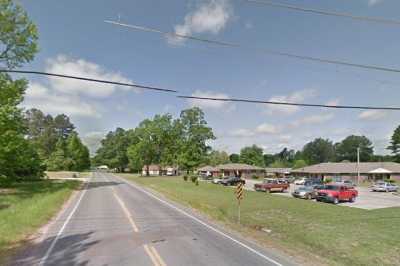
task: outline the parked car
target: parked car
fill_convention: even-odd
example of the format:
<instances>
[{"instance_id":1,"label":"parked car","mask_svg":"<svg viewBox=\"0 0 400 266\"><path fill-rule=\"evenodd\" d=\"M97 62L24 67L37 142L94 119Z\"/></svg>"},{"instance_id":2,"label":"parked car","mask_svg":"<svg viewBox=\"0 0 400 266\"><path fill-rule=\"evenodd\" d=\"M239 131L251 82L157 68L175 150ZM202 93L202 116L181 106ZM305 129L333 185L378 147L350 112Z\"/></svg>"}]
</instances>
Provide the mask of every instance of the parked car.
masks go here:
<instances>
[{"instance_id":1,"label":"parked car","mask_svg":"<svg viewBox=\"0 0 400 266\"><path fill-rule=\"evenodd\" d=\"M304 186L296 189L292 194L293 197L298 198L306 199L310 200L315 198L317 193L314 187L308 186Z\"/></svg>"},{"instance_id":2,"label":"parked car","mask_svg":"<svg viewBox=\"0 0 400 266\"><path fill-rule=\"evenodd\" d=\"M289 184L284 182L279 182L279 180L275 179L271 179L265 178L262 183L259 183L254 185L254 189L257 191L271 192L276 191L282 192L286 191L289 187Z\"/></svg>"},{"instance_id":3,"label":"parked car","mask_svg":"<svg viewBox=\"0 0 400 266\"><path fill-rule=\"evenodd\" d=\"M241 183L245 184L245 180L240 178L241 177L231 176L233 177L229 177L225 179L225 178L220 182L221 184L226 186L231 185L231 186L234 185L238 185L236 184Z\"/></svg>"},{"instance_id":4,"label":"parked car","mask_svg":"<svg viewBox=\"0 0 400 266\"><path fill-rule=\"evenodd\" d=\"M398 186L394 184L387 182L377 182L376 184L372 186L372 191L379 192L396 192L398 190Z\"/></svg>"},{"instance_id":5,"label":"parked car","mask_svg":"<svg viewBox=\"0 0 400 266\"><path fill-rule=\"evenodd\" d=\"M227 177L223 177L225 178L214 178L212 181L212 183L217 184L221 184L221 182L225 179L227 179Z\"/></svg>"},{"instance_id":6,"label":"parked car","mask_svg":"<svg viewBox=\"0 0 400 266\"><path fill-rule=\"evenodd\" d=\"M323 185L323 184L322 180L316 179L308 179L304 182L304 186L309 187L313 187Z\"/></svg>"},{"instance_id":7,"label":"parked car","mask_svg":"<svg viewBox=\"0 0 400 266\"><path fill-rule=\"evenodd\" d=\"M297 185L304 185L305 183L308 179L306 178L300 178L302 179L298 179L294 181L294 184Z\"/></svg>"},{"instance_id":8,"label":"parked car","mask_svg":"<svg viewBox=\"0 0 400 266\"><path fill-rule=\"evenodd\" d=\"M353 202L355 201L357 196L358 196L358 191L352 187L351 187L344 185L338 185L334 184L336 185L326 185L322 190L318 190L317 194L316 195L316 200L318 201L329 202L336 204L337 204L342 201L346 201Z\"/></svg>"}]
</instances>

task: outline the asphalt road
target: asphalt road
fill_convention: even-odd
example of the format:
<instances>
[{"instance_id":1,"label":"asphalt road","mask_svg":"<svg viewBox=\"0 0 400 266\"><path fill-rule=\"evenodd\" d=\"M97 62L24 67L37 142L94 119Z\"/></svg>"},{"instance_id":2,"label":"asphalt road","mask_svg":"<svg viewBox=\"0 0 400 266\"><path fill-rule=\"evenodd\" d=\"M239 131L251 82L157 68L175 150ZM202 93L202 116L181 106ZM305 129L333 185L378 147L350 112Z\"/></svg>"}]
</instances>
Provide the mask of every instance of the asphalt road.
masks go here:
<instances>
[{"instance_id":1,"label":"asphalt road","mask_svg":"<svg viewBox=\"0 0 400 266\"><path fill-rule=\"evenodd\" d=\"M70 202L66 208L50 226L40 239L25 248L12 260L12 265L147 265L163 266L168 265L217 265L241 265L295 265L286 258L273 252L261 248L252 243L232 235L187 210L161 198L138 186L113 175L104 173L94 173L94 175L82 190Z\"/></svg>"}]
</instances>

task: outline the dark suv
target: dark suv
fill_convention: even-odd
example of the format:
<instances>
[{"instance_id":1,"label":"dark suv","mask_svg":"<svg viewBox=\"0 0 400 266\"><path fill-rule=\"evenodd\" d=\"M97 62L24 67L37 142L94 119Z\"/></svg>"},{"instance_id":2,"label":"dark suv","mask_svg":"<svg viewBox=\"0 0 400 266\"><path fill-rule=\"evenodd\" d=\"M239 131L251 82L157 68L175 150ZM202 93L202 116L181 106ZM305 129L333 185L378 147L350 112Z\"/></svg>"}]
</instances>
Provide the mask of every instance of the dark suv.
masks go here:
<instances>
[{"instance_id":1,"label":"dark suv","mask_svg":"<svg viewBox=\"0 0 400 266\"><path fill-rule=\"evenodd\" d=\"M238 177L232 176L234 177L229 177L227 178L222 180L221 183L222 184L226 186L231 185L238 185L236 184L241 183L245 184L245 180L244 180L239 177Z\"/></svg>"}]
</instances>

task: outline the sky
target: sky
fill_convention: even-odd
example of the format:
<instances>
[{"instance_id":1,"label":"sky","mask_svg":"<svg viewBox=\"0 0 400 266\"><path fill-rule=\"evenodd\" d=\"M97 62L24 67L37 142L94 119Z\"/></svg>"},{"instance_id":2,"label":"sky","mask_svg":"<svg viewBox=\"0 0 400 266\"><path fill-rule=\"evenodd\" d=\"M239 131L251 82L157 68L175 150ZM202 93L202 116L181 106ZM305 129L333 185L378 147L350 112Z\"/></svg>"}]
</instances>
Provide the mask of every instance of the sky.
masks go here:
<instances>
[{"instance_id":1,"label":"sky","mask_svg":"<svg viewBox=\"0 0 400 266\"><path fill-rule=\"evenodd\" d=\"M227 97L323 104L399 106L400 92L400 74L368 70L310 62L260 53L253 49L227 48L137 31L105 23L104 20L115 20L124 23L157 28L164 31L234 42L246 46L366 64L400 68L398 48L400 26L382 24L296 12L237 0L114 0L59 1L43 0L33 1L19 0L39 30L39 51L34 61L21 68L156 86L178 90L179 94L210 97ZM176 94L146 91L132 88L37 76L26 76L30 81L23 107L36 108L54 115L62 113L70 116L84 142L94 151L98 146L100 139L109 131L119 127L127 129L136 127L142 120L161 113L170 113L177 117L182 110L194 106L201 107L217 138L211 144L215 149L238 153L243 146L255 144L261 146L266 153L275 153L283 148L300 149L308 142L318 137L328 138L337 143L350 134L365 135L373 141L376 154L386 154L390 136L399 124L400 113L392 111L375 111L323 109L253 104L185 100L176 98ZM336 0L326 1L298 0L278 0L282 3L359 15L399 19L400 0Z\"/></svg>"}]
</instances>

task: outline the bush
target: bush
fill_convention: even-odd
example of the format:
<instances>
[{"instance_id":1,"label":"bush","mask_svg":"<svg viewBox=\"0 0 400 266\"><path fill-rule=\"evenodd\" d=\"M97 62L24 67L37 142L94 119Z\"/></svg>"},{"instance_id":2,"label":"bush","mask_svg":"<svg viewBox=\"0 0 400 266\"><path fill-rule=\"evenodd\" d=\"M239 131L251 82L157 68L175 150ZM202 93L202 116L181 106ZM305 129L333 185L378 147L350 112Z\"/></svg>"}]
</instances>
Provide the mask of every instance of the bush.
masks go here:
<instances>
[{"instance_id":1,"label":"bush","mask_svg":"<svg viewBox=\"0 0 400 266\"><path fill-rule=\"evenodd\" d=\"M252 179L259 179L259 176L255 175L252 175Z\"/></svg>"},{"instance_id":2,"label":"bush","mask_svg":"<svg viewBox=\"0 0 400 266\"><path fill-rule=\"evenodd\" d=\"M327 184L332 182L334 180L331 178L326 178L325 180L324 178L324 183Z\"/></svg>"},{"instance_id":3,"label":"bush","mask_svg":"<svg viewBox=\"0 0 400 266\"><path fill-rule=\"evenodd\" d=\"M393 183L391 184L396 183L396 181L391 179L386 179L385 182L391 183Z\"/></svg>"},{"instance_id":4,"label":"bush","mask_svg":"<svg viewBox=\"0 0 400 266\"><path fill-rule=\"evenodd\" d=\"M190 177L190 178L193 183L197 182L195 181L198 180L197 176L193 175Z\"/></svg>"},{"instance_id":5,"label":"bush","mask_svg":"<svg viewBox=\"0 0 400 266\"><path fill-rule=\"evenodd\" d=\"M198 177L195 182L195 185L198 186L199 186L199 182Z\"/></svg>"},{"instance_id":6,"label":"bush","mask_svg":"<svg viewBox=\"0 0 400 266\"><path fill-rule=\"evenodd\" d=\"M186 175L183 176L184 181L187 181L188 180L188 176Z\"/></svg>"}]
</instances>

